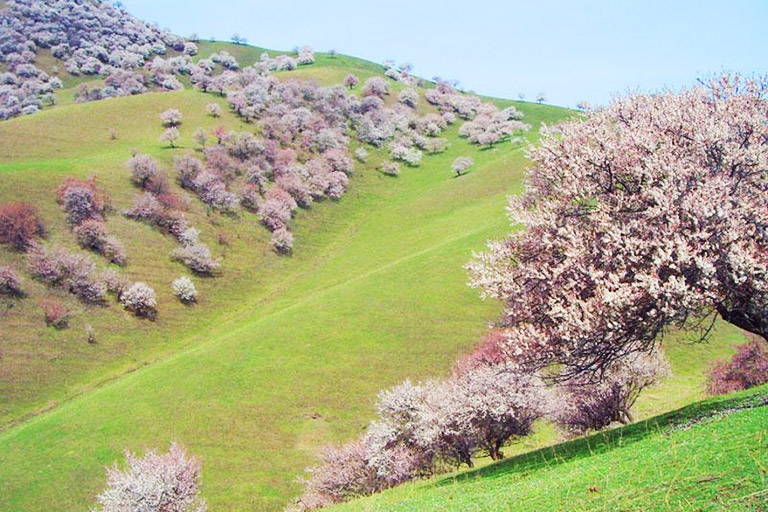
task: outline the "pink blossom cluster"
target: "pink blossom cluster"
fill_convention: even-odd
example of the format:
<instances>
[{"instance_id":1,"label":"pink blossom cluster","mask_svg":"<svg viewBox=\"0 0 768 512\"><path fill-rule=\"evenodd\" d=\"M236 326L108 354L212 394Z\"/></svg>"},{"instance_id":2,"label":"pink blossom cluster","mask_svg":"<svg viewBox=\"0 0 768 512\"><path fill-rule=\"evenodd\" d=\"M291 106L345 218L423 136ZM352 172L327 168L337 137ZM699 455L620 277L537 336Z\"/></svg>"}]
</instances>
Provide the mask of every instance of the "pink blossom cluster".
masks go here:
<instances>
[{"instance_id":1,"label":"pink blossom cluster","mask_svg":"<svg viewBox=\"0 0 768 512\"><path fill-rule=\"evenodd\" d=\"M112 263L119 265L125 265L127 258L123 244L115 237L109 235L104 220L106 213L110 208L108 196L96 185L95 178L84 180L68 177L59 188L58 193L59 202L66 213L80 246L98 253L105 257Z\"/></svg>"},{"instance_id":2,"label":"pink blossom cluster","mask_svg":"<svg viewBox=\"0 0 768 512\"><path fill-rule=\"evenodd\" d=\"M37 112L46 103L55 104L54 91L61 87L61 81L36 68L33 63L39 49L49 49L54 57L62 61L64 67L72 74L100 74L108 76L120 70L131 70L142 66L150 56L166 52L169 47L178 50L183 49L183 39L160 30L131 16L122 8L107 2L81 2L74 0L10 0L0 12L0 42L0 61L7 66L8 71L0 76L0 119ZM128 88L117 87L112 83L89 96L93 99L123 94Z\"/></svg>"},{"instance_id":3,"label":"pink blossom cluster","mask_svg":"<svg viewBox=\"0 0 768 512\"><path fill-rule=\"evenodd\" d=\"M122 469L116 464L107 469L107 486L96 498L100 512L140 511L145 512L206 512L206 502L198 495L201 477L201 463L195 456L188 456L185 449L177 443L172 443L168 453L159 454L154 450L148 451L141 457L129 451L125 452L126 465Z\"/></svg>"},{"instance_id":4,"label":"pink blossom cluster","mask_svg":"<svg viewBox=\"0 0 768 512\"><path fill-rule=\"evenodd\" d=\"M293 505L294 510L311 510L356 497L370 494L403 482L464 464L473 467L473 454L483 452L495 459L503 458L501 448L512 440L528 435L535 420L545 415L550 392L539 377L526 373L509 364L487 364L478 361L458 367L449 379L415 385L408 381L380 393L377 409L378 415L361 438L345 445L328 447L321 456L319 465L308 470L305 492Z\"/></svg>"},{"instance_id":5,"label":"pink blossom cluster","mask_svg":"<svg viewBox=\"0 0 768 512\"><path fill-rule=\"evenodd\" d=\"M708 374L707 391L711 394L722 394L750 388L768 382L768 347L765 340L755 336L749 342L738 346L735 353L729 361L717 361L710 369Z\"/></svg>"},{"instance_id":6,"label":"pink blossom cluster","mask_svg":"<svg viewBox=\"0 0 768 512\"><path fill-rule=\"evenodd\" d=\"M459 135L466 138L471 142L478 145L491 147L495 144L509 138L512 134L529 130L530 126L521 121L523 114L511 106L501 110L489 103L484 103L479 109L477 114L471 121L467 121L459 128Z\"/></svg>"},{"instance_id":7,"label":"pink blossom cluster","mask_svg":"<svg viewBox=\"0 0 768 512\"><path fill-rule=\"evenodd\" d=\"M494 241L468 265L472 283L484 296L501 299L505 306L502 322L510 328L502 349L511 357L522 358L535 367L558 364L563 378L584 373L600 374L629 353L654 351L669 326L685 326L698 319L706 337L706 321L717 315L727 322L763 337L768 335L768 186L765 170L768 165L768 80L727 74L685 91L623 97L603 110L586 112L584 118L543 130L541 145L530 153L533 162L524 196L511 199L509 211L512 222L523 227L502 240Z\"/></svg>"},{"instance_id":8,"label":"pink blossom cluster","mask_svg":"<svg viewBox=\"0 0 768 512\"><path fill-rule=\"evenodd\" d=\"M62 287L79 298L82 302L90 304L102 304L106 297L107 289L105 284L97 273L95 264L88 256L59 249L51 253L41 246L36 246L27 253L27 271L35 278L49 286Z\"/></svg>"},{"instance_id":9,"label":"pink blossom cluster","mask_svg":"<svg viewBox=\"0 0 768 512\"><path fill-rule=\"evenodd\" d=\"M127 217L149 224L174 237L181 246L171 252L172 259L180 262L196 273L202 275L215 275L220 270L220 261L213 257L208 246L199 240L199 232L191 226L183 212L184 202L172 192L165 172L159 170L157 162L149 156L136 154L127 163L132 173L132 181L145 191L136 197L132 207L124 212ZM235 202L234 196L224 190L218 184L212 183L213 178L206 178L205 170L201 161L195 157L185 156L175 158L174 163L182 187L204 191L204 197L210 201L222 197L222 191Z\"/></svg>"}]
</instances>

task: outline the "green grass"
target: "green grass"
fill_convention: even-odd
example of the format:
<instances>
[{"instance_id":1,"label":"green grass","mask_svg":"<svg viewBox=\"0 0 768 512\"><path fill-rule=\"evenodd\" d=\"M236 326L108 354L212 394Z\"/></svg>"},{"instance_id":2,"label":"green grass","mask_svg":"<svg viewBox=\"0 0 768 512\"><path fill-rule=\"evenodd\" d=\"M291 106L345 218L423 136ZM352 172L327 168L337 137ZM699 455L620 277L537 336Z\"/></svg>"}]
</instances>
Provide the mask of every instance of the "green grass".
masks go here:
<instances>
[{"instance_id":1,"label":"green grass","mask_svg":"<svg viewBox=\"0 0 768 512\"><path fill-rule=\"evenodd\" d=\"M475 470L402 486L371 497L328 509L334 512L483 511L530 511L534 510L603 511L768 511L768 387L764 387L691 405L680 410L625 427L524 454Z\"/></svg>"},{"instance_id":2,"label":"green grass","mask_svg":"<svg viewBox=\"0 0 768 512\"><path fill-rule=\"evenodd\" d=\"M253 129L227 113L218 121L204 115L205 104L223 99L189 90L59 106L41 113L0 124L0 202L21 198L37 203L50 232L49 244L77 248L53 193L63 177L95 175L112 196L116 212L107 219L108 229L125 243L129 255L128 278L146 282L158 291L161 311L156 322L141 321L122 311L113 301L105 308L85 308L61 292L48 290L27 278L28 299L0 302L2 364L0 378L0 511L84 510L104 483L104 466L120 458L122 449L164 448L177 439L204 460L204 494L214 510L277 510L301 490L295 479L323 444L356 436L371 418L376 391L407 378L418 379L446 373L458 355L472 346L499 311L499 304L481 301L467 285L462 267L487 238L502 236L509 229L504 213L507 194L521 191L526 161L521 148L506 144L480 151L456 136L457 126L449 129L450 149L393 179L373 170L381 155L374 151L369 165L359 166L348 193L339 203L321 202L296 217L294 256L278 257L268 246L269 235L251 213L235 218L213 214L193 199L188 216L223 263L223 275L215 279L196 279L201 303L188 309L171 297L170 282L187 271L168 257L173 241L146 226L125 219L119 212L129 206L135 193L124 164L133 148L156 155L168 168L173 155L193 151L192 132L224 122L230 129ZM711 360L726 356L742 337L738 331L723 326L709 345L685 346L671 342L668 350L675 370L674 378L641 399L638 405L642 417L680 407L702 397L702 371ZM357 59L319 55L317 63L280 77L337 81L352 68L361 78L381 68ZM36 301L49 293L58 297L76 312L69 331L45 329ZM180 150L163 149L157 139L162 131L157 115L171 106L184 112ZM567 117L568 111L543 105L497 100L521 108L534 128L527 137L535 141L537 124ZM471 155L477 164L469 174L458 179L451 177L450 162L458 155ZM257 57L260 49L217 43L202 43L201 54L225 48ZM553 430L544 428L526 445L527 449L556 442ZM22 256L1 249L0 262L23 270ZM98 344L87 345L83 328L87 322L96 329ZM216 246L217 234L226 234L231 246ZM109 141L108 129L118 130L118 140Z\"/></svg>"}]
</instances>

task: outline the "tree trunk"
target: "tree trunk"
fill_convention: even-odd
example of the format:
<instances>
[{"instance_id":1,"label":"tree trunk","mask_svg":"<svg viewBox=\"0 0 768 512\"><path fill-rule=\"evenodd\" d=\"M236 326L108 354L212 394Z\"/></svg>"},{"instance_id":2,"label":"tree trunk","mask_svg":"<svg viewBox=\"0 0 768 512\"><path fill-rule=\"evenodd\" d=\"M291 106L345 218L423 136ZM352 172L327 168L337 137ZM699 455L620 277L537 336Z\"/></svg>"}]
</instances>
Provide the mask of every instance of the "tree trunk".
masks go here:
<instances>
[{"instance_id":1,"label":"tree trunk","mask_svg":"<svg viewBox=\"0 0 768 512\"><path fill-rule=\"evenodd\" d=\"M739 305L730 305L720 304L715 307L717 311L723 320L744 330L759 336L768 341L768 306L765 301L750 299Z\"/></svg>"}]
</instances>

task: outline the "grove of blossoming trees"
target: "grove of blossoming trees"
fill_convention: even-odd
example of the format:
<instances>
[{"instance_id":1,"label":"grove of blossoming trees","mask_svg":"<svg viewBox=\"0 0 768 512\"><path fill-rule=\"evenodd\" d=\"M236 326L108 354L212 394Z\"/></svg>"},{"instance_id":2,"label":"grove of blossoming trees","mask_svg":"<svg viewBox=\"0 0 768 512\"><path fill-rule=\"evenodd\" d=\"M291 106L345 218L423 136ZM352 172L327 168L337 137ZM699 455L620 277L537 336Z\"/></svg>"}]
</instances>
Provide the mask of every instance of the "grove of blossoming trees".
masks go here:
<instances>
[{"instance_id":1,"label":"grove of blossoming trees","mask_svg":"<svg viewBox=\"0 0 768 512\"><path fill-rule=\"evenodd\" d=\"M525 229L493 243L469 265L473 285L485 295L505 301L503 322L511 328L503 349L537 367L560 363L563 377L606 371L616 360L635 352L653 351L668 328L716 314L740 328L764 337L768 334L768 156L767 79L748 79L726 74L703 85L676 94L636 95L617 100L605 110L589 112L583 121L573 121L554 129L545 129L541 145L530 153L534 163L524 196L511 199L510 212L513 223L521 223Z\"/></svg>"},{"instance_id":2,"label":"grove of blossoming trees","mask_svg":"<svg viewBox=\"0 0 768 512\"><path fill-rule=\"evenodd\" d=\"M492 330L478 348L459 361L450 377L442 381L432 380L415 385L408 381L380 393L377 408L378 416L360 438L340 446L329 446L322 452L318 465L308 470L304 493L288 510L306 511L374 493L410 480L465 465L473 467L473 455L482 454L498 460L504 457L502 448L511 442L530 435L537 419L547 418L568 434L580 434L603 429L614 423L628 423L631 419L630 410L641 391L669 374L669 366L662 352L634 355L613 365L603 381L596 383L586 379L550 386L544 378L511 360L498 347L497 341L503 338L503 331Z\"/></svg>"},{"instance_id":3,"label":"grove of blossoming trees","mask_svg":"<svg viewBox=\"0 0 768 512\"><path fill-rule=\"evenodd\" d=\"M9 0L6 7L0 11L0 59L9 69L0 79L0 118L4 119L24 113L33 113L41 108L45 97L61 87L61 81L38 69L33 63L39 49L48 49L54 57L63 61L66 68L72 74L92 74L111 75L119 70L132 70L142 66L151 55L166 53L168 48L184 50L184 39L162 31L130 15L123 9L105 1L81 2L73 0ZM108 83L99 96L117 95L115 90L120 89L135 93L144 86L132 78L131 84L124 82L125 87L116 87L116 82Z\"/></svg>"}]
</instances>

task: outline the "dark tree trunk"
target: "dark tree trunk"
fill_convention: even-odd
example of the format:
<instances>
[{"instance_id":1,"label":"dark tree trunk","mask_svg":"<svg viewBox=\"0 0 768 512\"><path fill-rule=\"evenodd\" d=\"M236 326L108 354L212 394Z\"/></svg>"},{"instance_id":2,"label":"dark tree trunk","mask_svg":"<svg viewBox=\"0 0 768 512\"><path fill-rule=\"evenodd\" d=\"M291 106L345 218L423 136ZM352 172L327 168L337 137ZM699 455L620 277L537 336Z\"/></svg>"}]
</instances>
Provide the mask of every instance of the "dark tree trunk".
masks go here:
<instances>
[{"instance_id":1,"label":"dark tree trunk","mask_svg":"<svg viewBox=\"0 0 768 512\"><path fill-rule=\"evenodd\" d=\"M768 341L768 305L764 304L758 304L759 301L749 300L741 307L737 307L721 304L716 307L717 311L723 320L736 326L748 332L752 333L761 337Z\"/></svg>"}]
</instances>

